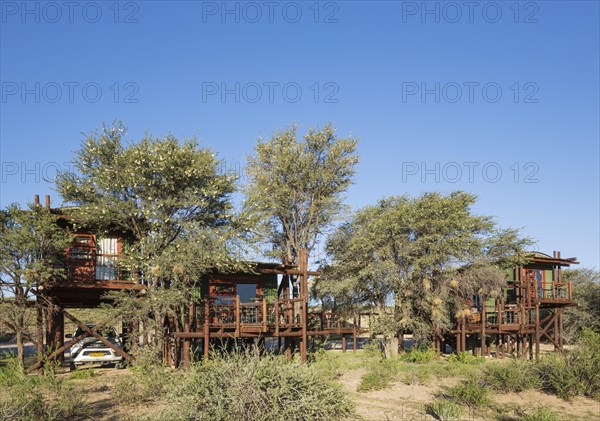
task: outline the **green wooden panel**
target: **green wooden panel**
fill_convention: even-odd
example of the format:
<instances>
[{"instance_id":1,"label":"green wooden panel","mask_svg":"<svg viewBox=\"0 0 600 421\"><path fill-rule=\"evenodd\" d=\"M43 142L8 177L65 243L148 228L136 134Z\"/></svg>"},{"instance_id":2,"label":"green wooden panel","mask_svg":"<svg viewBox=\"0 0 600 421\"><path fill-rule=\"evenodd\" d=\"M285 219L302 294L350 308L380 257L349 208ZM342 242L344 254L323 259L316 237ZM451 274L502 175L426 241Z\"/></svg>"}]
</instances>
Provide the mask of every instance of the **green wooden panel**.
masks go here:
<instances>
[{"instance_id":1,"label":"green wooden panel","mask_svg":"<svg viewBox=\"0 0 600 421\"><path fill-rule=\"evenodd\" d=\"M261 281L262 279L262 286L261 284L263 296L267 301L269 303L273 303L277 298L277 277L276 273L271 275L263 275Z\"/></svg>"},{"instance_id":2,"label":"green wooden panel","mask_svg":"<svg viewBox=\"0 0 600 421\"><path fill-rule=\"evenodd\" d=\"M486 311L488 312L495 311L496 305L496 299L494 298L487 298L486 301Z\"/></svg>"}]
</instances>

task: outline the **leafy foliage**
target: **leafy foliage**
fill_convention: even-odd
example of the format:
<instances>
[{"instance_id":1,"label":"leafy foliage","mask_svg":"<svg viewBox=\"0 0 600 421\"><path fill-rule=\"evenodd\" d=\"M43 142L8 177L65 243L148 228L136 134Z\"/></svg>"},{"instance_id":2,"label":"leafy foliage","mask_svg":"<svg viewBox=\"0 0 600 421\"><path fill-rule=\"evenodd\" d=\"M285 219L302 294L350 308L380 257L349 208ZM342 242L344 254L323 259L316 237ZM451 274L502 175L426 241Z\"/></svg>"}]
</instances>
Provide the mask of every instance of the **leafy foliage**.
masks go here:
<instances>
[{"instance_id":1,"label":"leafy foliage","mask_svg":"<svg viewBox=\"0 0 600 421\"><path fill-rule=\"evenodd\" d=\"M583 395L595 399L600 399L600 372L598 368L600 364L600 334L584 328L575 349L563 357L558 355L547 356L535 365L535 370L541 381L543 389L564 399L569 400L578 395Z\"/></svg>"},{"instance_id":2,"label":"leafy foliage","mask_svg":"<svg viewBox=\"0 0 600 421\"><path fill-rule=\"evenodd\" d=\"M64 380L55 374L49 373L37 376L25 374L22 367L15 358L0 360L0 386L4 392L0 394L0 420L58 420L89 416L89 407L83 399L81 393L77 393L73 385L66 384Z\"/></svg>"},{"instance_id":3,"label":"leafy foliage","mask_svg":"<svg viewBox=\"0 0 600 421\"><path fill-rule=\"evenodd\" d=\"M564 335L566 340L570 342L575 342L579 336L583 328L588 328L600 333L600 271L592 269L568 269L563 271L563 280L573 282L573 300L577 302L578 306L565 309L564 314Z\"/></svg>"},{"instance_id":4,"label":"leafy foliage","mask_svg":"<svg viewBox=\"0 0 600 421\"><path fill-rule=\"evenodd\" d=\"M468 406L472 408L479 408L487 406L491 404L490 390L486 387L481 385L473 379L471 379L461 384L446 390L445 397L446 399L455 403Z\"/></svg>"},{"instance_id":5,"label":"leafy foliage","mask_svg":"<svg viewBox=\"0 0 600 421\"><path fill-rule=\"evenodd\" d=\"M256 155L249 159L248 171L252 180L246 188L247 199L245 204L247 211L265 222L269 240L273 245L274 255L291 263L298 263L300 249L312 250L319 237L327 228L344 210L341 197L351 183L358 160L355 152L357 141L352 138L339 138L335 133L335 129L329 124L320 130L311 128L301 141L297 136L297 127L293 127L277 132L268 142L260 139L256 147Z\"/></svg>"},{"instance_id":6,"label":"leafy foliage","mask_svg":"<svg viewBox=\"0 0 600 421\"><path fill-rule=\"evenodd\" d=\"M234 217L230 200L235 188L233 176L219 173L220 163L210 149L200 148L195 139L178 140L171 134L160 140L147 134L139 142L126 144L123 138L127 132L121 123L89 135L75 157L76 173L61 173L57 182L58 190L66 201L77 206L71 212L74 222L100 233L118 231L125 238L124 253L119 263L135 280L148 286L144 297L119 292L112 297L117 306L117 314L129 321L144 321L145 328L155 330L158 338L162 338L163 321L165 315L190 302L192 293L205 273L215 269L226 272L243 266L240 258L247 244L245 239L249 230L244 221Z\"/></svg>"},{"instance_id":7,"label":"leafy foliage","mask_svg":"<svg viewBox=\"0 0 600 421\"><path fill-rule=\"evenodd\" d=\"M505 274L495 266L507 265L523 258L523 250L529 240L520 238L517 230L502 230L497 228L491 217L475 215L470 211L476 200L476 195L458 191L447 196L437 193L427 193L420 197L412 198L405 196L385 198L376 205L363 208L329 238L327 249L330 263L324 266L315 286L316 295L323 298L326 305L352 308L363 305L372 305L378 310L380 320L374 324L373 334L382 334L389 338L397 336L406 331L412 332L417 345L428 344L435 332L449 328L454 311L459 312L465 306L464 301L475 293L498 293L505 284ZM393 315L388 309L393 302Z\"/></svg>"},{"instance_id":8,"label":"leafy foliage","mask_svg":"<svg viewBox=\"0 0 600 421\"><path fill-rule=\"evenodd\" d=\"M521 392L526 390L535 389L540 387L540 381L535 372L531 363L527 361L518 359L511 359L507 364L495 364L486 366L483 372L483 379L485 384L495 391L506 392Z\"/></svg>"},{"instance_id":9,"label":"leafy foliage","mask_svg":"<svg viewBox=\"0 0 600 421\"><path fill-rule=\"evenodd\" d=\"M443 399L438 399L433 402L427 405L426 408L427 412L437 419L441 421L447 421L461 419L463 412L463 410L461 406L447 400Z\"/></svg>"},{"instance_id":10,"label":"leafy foliage","mask_svg":"<svg viewBox=\"0 0 600 421\"><path fill-rule=\"evenodd\" d=\"M16 334L19 359L23 365L24 357L23 343L25 335L31 339L34 335L27 329L31 325L29 317L32 313L27 311L28 303L34 297L33 293L47 281L64 279L66 272L63 260L64 250L69 241L68 234L58 225L57 217L48 209L32 205L27 210L22 210L14 203L0 212L0 323Z\"/></svg>"},{"instance_id":11,"label":"leafy foliage","mask_svg":"<svg viewBox=\"0 0 600 421\"><path fill-rule=\"evenodd\" d=\"M187 420L219 420L242 419L272 420L289 419L339 419L348 418L353 415L353 407L344 395L341 388L320 376L320 372L310 365L286 361L284 356L262 355L255 348L244 353L220 355L216 352L214 358L202 364L194 365L190 371L171 372L165 377L165 370L152 364L143 369L135 371L133 378L133 385L146 385L158 380L160 392L155 395L146 395L142 402L146 402L150 399L168 404L160 414L154 414L152 419ZM126 395L129 384L121 388L120 396ZM158 396L163 393L162 401ZM160 385L169 385L165 389Z\"/></svg>"}]
</instances>

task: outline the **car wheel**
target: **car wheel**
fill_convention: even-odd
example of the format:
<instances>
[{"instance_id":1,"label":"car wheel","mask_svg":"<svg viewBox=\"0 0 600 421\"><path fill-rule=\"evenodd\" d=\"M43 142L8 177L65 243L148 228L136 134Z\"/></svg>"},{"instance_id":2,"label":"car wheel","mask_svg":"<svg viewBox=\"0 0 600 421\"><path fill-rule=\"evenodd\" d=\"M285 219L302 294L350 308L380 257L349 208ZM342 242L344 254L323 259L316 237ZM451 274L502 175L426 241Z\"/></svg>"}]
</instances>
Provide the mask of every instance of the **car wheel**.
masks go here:
<instances>
[{"instance_id":1,"label":"car wheel","mask_svg":"<svg viewBox=\"0 0 600 421\"><path fill-rule=\"evenodd\" d=\"M115 364L115 368L119 369L123 369L126 368L127 364L128 363L124 360L121 361Z\"/></svg>"},{"instance_id":2,"label":"car wheel","mask_svg":"<svg viewBox=\"0 0 600 421\"><path fill-rule=\"evenodd\" d=\"M69 370L71 371L75 371L77 368L73 361L72 360L69 364Z\"/></svg>"}]
</instances>

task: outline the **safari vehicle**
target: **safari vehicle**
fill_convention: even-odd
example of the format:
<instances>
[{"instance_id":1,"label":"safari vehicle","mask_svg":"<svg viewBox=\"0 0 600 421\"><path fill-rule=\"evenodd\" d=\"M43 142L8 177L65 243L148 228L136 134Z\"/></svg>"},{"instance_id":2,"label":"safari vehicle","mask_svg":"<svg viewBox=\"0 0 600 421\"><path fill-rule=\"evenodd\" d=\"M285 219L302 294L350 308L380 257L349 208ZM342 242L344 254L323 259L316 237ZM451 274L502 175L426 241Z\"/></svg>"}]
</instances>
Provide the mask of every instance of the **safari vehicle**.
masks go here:
<instances>
[{"instance_id":1,"label":"safari vehicle","mask_svg":"<svg viewBox=\"0 0 600 421\"><path fill-rule=\"evenodd\" d=\"M87 337L73 345L70 349L70 370L75 370L78 366L86 364L101 364L105 366L113 365L118 368L123 368L125 364L124 358L114 350L110 348L94 337ZM104 338L118 347L122 349L122 343L113 327L106 327L98 331ZM67 338L72 338L81 335L84 331L79 327L74 335L66 335ZM93 328L95 324L87 324L88 328Z\"/></svg>"}]
</instances>

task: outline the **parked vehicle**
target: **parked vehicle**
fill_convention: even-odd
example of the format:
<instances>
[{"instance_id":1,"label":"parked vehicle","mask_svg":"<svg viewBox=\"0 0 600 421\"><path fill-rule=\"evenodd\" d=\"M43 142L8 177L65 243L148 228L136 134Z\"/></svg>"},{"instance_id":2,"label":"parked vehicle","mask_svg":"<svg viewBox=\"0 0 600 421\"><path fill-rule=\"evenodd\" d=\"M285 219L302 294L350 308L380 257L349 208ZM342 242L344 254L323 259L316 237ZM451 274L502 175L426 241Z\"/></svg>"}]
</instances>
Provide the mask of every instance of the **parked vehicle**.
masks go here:
<instances>
[{"instance_id":1,"label":"parked vehicle","mask_svg":"<svg viewBox=\"0 0 600 421\"><path fill-rule=\"evenodd\" d=\"M70 349L71 358L70 363L70 369L75 370L78 366L86 364L95 364L99 363L105 366L113 365L122 369L125 365L125 361L121 355L94 337L87 337L73 345ZM99 329L98 333L107 340L118 347L122 349L122 343L114 328L110 327ZM74 335L66 335L67 338L76 337L84 333L84 329L78 328ZM87 324L88 327L93 328L95 324Z\"/></svg>"}]
</instances>

